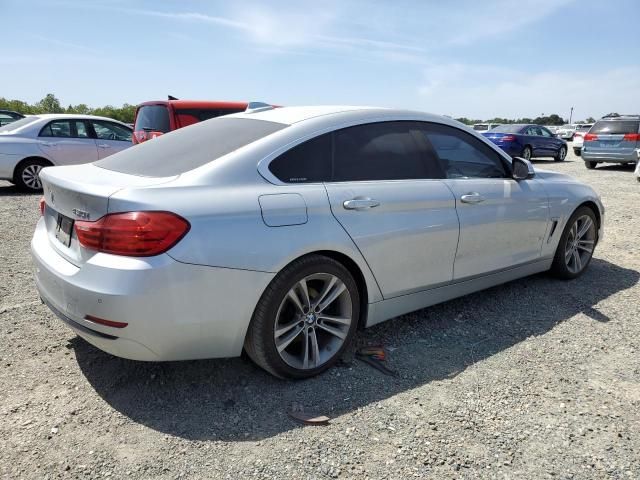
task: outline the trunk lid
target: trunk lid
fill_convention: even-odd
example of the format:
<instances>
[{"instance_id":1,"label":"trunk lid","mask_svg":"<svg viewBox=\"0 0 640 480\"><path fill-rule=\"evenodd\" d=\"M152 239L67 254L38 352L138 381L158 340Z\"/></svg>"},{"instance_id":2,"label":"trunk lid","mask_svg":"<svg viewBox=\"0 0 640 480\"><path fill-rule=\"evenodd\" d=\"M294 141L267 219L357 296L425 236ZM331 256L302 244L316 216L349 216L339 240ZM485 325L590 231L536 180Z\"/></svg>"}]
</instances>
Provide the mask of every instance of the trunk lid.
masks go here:
<instances>
[{"instance_id":1,"label":"trunk lid","mask_svg":"<svg viewBox=\"0 0 640 480\"><path fill-rule=\"evenodd\" d=\"M95 221L109 212L109 197L124 188L143 188L169 182L178 177L141 177L103 169L90 164L82 165L43 168L40 175L43 185L44 198L46 205L44 217L50 244L66 259L77 266L81 265L96 253L82 248L78 242L73 223L78 220Z\"/></svg>"},{"instance_id":2,"label":"trunk lid","mask_svg":"<svg viewBox=\"0 0 640 480\"><path fill-rule=\"evenodd\" d=\"M591 129L588 136L584 138L583 147L590 155L603 155L609 157L632 158L638 143L637 139L640 126L640 121L636 120L606 120L604 121L598 121Z\"/></svg>"}]
</instances>

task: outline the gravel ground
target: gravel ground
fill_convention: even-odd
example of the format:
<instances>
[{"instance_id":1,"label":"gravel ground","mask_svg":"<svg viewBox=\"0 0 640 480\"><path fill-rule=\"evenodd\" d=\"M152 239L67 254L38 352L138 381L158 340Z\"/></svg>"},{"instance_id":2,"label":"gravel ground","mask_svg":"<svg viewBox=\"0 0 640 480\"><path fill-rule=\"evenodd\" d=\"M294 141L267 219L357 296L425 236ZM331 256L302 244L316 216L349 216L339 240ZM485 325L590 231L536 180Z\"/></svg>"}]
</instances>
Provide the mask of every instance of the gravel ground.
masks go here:
<instances>
[{"instance_id":1,"label":"gravel ground","mask_svg":"<svg viewBox=\"0 0 640 480\"><path fill-rule=\"evenodd\" d=\"M244 359L148 364L119 359L99 351L77 337L40 304L33 286L28 245L38 214L38 196L18 194L7 182L0 185L0 478L30 478L370 478L640 478L640 187L629 168L611 166L589 171L571 152L564 163L539 161L537 166L571 174L593 185L600 192L607 209L605 241L599 245L589 271L577 281L562 282L540 274L395 319L360 333L357 343L382 343L391 349L389 365L400 374L391 378L348 356L340 366L315 379L299 382L277 381ZM285 413L293 407L332 417L329 426L300 426Z\"/></svg>"}]
</instances>

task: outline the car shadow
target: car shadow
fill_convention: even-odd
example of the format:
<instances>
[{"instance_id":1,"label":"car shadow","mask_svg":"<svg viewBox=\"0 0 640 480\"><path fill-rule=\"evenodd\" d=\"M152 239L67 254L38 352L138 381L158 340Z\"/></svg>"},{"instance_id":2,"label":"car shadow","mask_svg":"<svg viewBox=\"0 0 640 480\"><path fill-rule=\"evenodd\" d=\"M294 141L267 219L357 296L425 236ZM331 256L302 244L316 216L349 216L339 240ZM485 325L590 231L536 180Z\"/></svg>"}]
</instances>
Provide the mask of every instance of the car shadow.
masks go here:
<instances>
[{"instance_id":1,"label":"car shadow","mask_svg":"<svg viewBox=\"0 0 640 480\"><path fill-rule=\"evenodd\" d=\"M179 362L149 363L124 360L102 352L78 337L70 341L81 370L89 382L106 403L135 422L164 433L192 440L259 440L299 427L286 413L294 404L312 413L335 417L431 382L454 377L468 367L531 337L545 334L562 322L579 314L585 314L579 321L609 322L609 318L597 309L597 304L615 293L633 286L639 281L640 272L624 268L600 259L594 259L588 271L581 278L568 282L560 281L543 274L519 280L409 314L359 332L356 345L384 343L390 350L389 366L398 372L397 376L387 376L347 354L341 363L324 374L306 381L283 381L270 376L244 358Z\"/></svg>"},{"instance_id":2,"label":"car shadow","mask_svg":"<svg viewBox=\"0 0 640 480\"><path fill-rule=\"evenodd\" d=\"M20 189L14 185L7 182L0 181L0 197L27 196L42 196L42 192L28 192Z\"/></svg>"},{"instance_id":3,"label":"car shadow","mask_svg":"<svg viewBox=\"0 0 640 480\"><path fill-rule=\"evenodd\" d=\"M621 164L603 164L605 165L599 164L596 168L597 170L612 171L628 171L633 172L636 166L635 163L632 163L627 165Z\"/></svg>"}]
</instances>

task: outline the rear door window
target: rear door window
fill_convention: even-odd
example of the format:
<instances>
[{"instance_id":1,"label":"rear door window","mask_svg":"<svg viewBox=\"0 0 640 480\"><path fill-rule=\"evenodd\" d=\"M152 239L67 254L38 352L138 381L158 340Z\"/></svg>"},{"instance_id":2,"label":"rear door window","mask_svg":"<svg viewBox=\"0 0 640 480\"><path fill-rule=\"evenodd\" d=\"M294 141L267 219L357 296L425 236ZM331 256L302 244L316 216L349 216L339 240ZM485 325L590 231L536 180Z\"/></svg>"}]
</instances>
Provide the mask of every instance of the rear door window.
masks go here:
<instances>
[{"instance_id":1,"label":"rear door window","mask_svg":"<svg viewBox=\"0 0 640 480\"><path fill-rule=\"evenodd\" d=\"M134 131L152 131L166 133L170 131L170 122L168 108L164 105L144 105L139 108L136 117Z\"/></svg>"},{"instance_id":2,"label":"rear door window","mask_svg":"<svg viewBox=\"0 0 640 480\"><path fill-rule=\"evenodd\" d=\"M71 121L67 120L60 120L58 121L53 121L47 124L41 131L39 135L41 137L54 137L71 138L72 136Z\"/></svg>"},{"instance_id":3,"label":"rear door window","mask_svg":"<svg viewBox=\"0 0 640 480\"><path fill-rule=\"evenodd\" d=\"M634 120L626 121L617 120L615 121L597 121L590 131L590 133L599 134L618 134L639 133L640 121L632 121Z\"/></svg>"},{"instance_id":4,"label":"rear door window","mask_svg":"<svg viewBox=\"0 0 640 480\"><path fill-rule=\"evenodd\" d=\"M350 181L391 180L441 178L437 163L434 158L429 161L426 145L421 142L416 122L383 122L350 127L334 132L334 144L333 181L341 182Z\"/></svg>"}]
</instances>

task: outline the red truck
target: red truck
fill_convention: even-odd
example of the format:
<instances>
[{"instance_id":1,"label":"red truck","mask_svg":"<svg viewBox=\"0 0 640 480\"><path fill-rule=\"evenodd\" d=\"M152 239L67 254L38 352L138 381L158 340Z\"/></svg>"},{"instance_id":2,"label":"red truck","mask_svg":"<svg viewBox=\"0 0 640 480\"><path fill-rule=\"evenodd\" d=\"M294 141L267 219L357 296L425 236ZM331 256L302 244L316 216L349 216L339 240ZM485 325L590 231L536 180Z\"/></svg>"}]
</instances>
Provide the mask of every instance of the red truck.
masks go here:
<instances>
[{"instance_id":1,"label":"red truck","mask_svg":"<svg viewBox=\"0 0 640 480\"><path fill-rule=\"evenodd\" d=\"M171 99L164 101L149 101L138 105L135 117L133 139L133 143L137 144L177 129L202 121L228 114L242 112L246 110L249 102L206 101Z\"/></svg>"}]
</instances>

